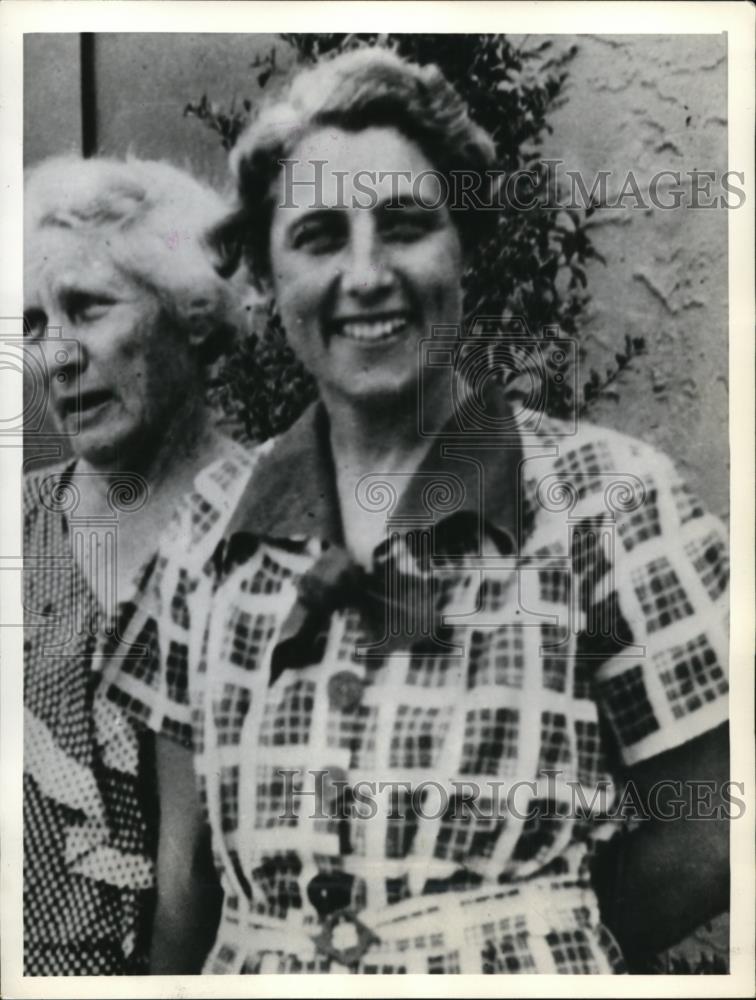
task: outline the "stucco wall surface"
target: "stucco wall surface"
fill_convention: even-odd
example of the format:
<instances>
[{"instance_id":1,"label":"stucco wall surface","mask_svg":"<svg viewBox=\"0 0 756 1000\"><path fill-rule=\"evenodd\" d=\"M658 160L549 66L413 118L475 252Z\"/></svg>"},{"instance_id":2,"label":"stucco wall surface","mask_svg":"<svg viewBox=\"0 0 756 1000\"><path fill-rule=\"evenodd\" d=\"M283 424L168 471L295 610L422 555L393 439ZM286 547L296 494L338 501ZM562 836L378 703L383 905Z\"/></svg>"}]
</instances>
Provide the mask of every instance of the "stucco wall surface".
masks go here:
<instances>
[{"instance_id":1,"label":"stucco wall surface","mask_svg":"<svg viewBox=\"0 0 756 1000\"><path fill-rule=\"evenodd\" d=\"M697 486L711 510L726 516L728 505L728 214L727 208L639 208L633 195L623 200L626 208L598 210L592 238L607 263L592 262L588 270L591 303L580 336L588 351L587 362L602 373L628 335L645 337L647 352L620 381L618 402L604 397L591 418L644 438L668 452ZM611 171L607 184L610 204L632 170L645 203L651 205L649 182L659 171L714 171L719 178L727 169L727 36L555 36L557 46L578 45L578 52L570 66L567 103L552 116L553 133L543 147L545 155L564 160L564 170L580 170L589 189L599 171ZM675 202L662 181L657 198L663 205ZM721 190L716 183L697 199L702 206ZM690 195L692 181L680 186Z\"/></svg>"}]
</instances>

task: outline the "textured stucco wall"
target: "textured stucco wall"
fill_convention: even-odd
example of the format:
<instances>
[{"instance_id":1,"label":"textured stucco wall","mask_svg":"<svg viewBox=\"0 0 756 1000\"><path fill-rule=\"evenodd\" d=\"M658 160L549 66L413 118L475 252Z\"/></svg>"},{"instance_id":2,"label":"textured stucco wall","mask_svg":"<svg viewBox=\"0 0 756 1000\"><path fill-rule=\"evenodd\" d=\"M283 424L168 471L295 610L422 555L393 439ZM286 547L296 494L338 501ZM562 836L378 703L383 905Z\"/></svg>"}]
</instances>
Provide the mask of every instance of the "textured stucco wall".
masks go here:
<instances>
[{"instance_id":1,"label":"textured stucco wall","mask_svg":"<svg viewBox=\"0 0 756 1000\"><path fill-rule=\"evenodd\" d=\"M663 209L599 210L592 236L607 265L594 261L588 271L592 302L581 334L588 351L587 361L601 372L622 346L626 334L645 337L648 351L621 380L618 403L606 398L595 408L595 419L651 441L666 450L694 482L712 511L725 516L728 508L728 404L727 209ZM629 170L633 171L645 196L649 179L658 171L727 170L727 36L555 36L557 46L578 44L578 53L570 65L568 102L552 116L553 133L544 147L545 155L565 160L564 169L581 170L589 186L599 170L613 172L607 188L618 190Z\"/></svg>"}]
</instances>

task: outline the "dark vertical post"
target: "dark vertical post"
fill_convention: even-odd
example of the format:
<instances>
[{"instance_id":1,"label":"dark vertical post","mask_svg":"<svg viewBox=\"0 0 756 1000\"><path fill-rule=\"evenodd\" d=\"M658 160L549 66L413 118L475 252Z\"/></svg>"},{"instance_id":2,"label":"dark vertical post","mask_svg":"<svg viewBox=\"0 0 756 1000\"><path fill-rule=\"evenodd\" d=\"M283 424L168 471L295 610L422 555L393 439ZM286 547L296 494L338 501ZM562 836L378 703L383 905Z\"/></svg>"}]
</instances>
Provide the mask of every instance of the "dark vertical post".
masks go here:
<instances>
[{"instance_id":1,"label":"dark vertical post","mask_svg":"<svg viewBox=\"0 0 756 1000\"><path fill-rule=\"evenodd\" d=\"M80 33L81 106L82 134L82 153L84 157L91 157L97 153L97 129L95 75L95 33Z\"/></svg>"}]
</instances>

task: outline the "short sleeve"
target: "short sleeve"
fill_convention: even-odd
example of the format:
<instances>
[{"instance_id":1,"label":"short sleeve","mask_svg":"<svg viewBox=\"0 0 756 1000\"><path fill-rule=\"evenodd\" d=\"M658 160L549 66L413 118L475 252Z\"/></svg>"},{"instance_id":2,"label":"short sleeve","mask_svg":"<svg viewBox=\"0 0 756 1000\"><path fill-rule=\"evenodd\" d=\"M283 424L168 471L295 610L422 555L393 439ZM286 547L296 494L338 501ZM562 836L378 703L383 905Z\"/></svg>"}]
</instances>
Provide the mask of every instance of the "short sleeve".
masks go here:
<instances>
[{"instance_id":1,"label":"short sleeve","mask_svg":"<svg viewBox=\"0 0 756 1000\"><path fill-rule=\"evenodd\" d=\"M621 503L603 543L606 566L594 589L592 612L587 616L597 630L609 630L611 655L602 662L596 673L598 702L614 733L622 761L628 766L680 745L726 721L728 717L729 568L727 531L721 521L708 513L665 455L644 447L640 487L628 502Z\"/></svg>"}]
</instances>

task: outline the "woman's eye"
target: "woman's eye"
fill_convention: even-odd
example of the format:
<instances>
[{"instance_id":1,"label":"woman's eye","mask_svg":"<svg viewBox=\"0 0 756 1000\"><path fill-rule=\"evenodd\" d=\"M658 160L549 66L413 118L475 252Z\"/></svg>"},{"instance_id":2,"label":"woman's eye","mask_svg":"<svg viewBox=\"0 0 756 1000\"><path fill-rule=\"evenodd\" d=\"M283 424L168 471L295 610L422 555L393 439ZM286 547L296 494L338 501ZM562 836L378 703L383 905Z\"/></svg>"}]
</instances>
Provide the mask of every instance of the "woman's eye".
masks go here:
<instances>
[{"instance_id":1,"label":"woman's eye","mask_svg":"<svg viewBox=\"0 0 756 1000\"><path fill-rule=\"evenodd\" d=\"M292 242L295 249L301 249L314 254L331 252L339 248L343 242L343 233L340 226L322 224L304 226L295 232Z\"/></svg>"},{"instance_id":2,"label":"woman's eye","mask_svg":"<svg viewBox=\"0 0 756 1000\"><path fill-rule=\"evenodd\" d=\"M114 305L114 301L104 296L98 296L76 293L69 298L66 309L67 315L73 323L88 323L96 321L106 315L110 308Z\"/></svg>"},{"instance_id":3,"label":"woman's eye","mask_svg":"<svg viewBox=\"0 0 756 1000\"><path fill-rule=\"evenodd\" d=\"M402 242L410 242L421 238L429 231L428 221L413 215L404 215L400 209L393 212L387 212L384 220L383 229L385 235L388 239L392 239Z\"/></svg>"},{"instance_id":4,"label":"woman's eye","mask_svg":"<svg viewBox=\"0 0 756 1000\"><path fill-rule=\"evenodd\" d=\"M32 308L25 311L23 318L23 338L38 339L44 335L47 325L47 317L44 311L41 309Z\"/></svg>"}]
</instances>

